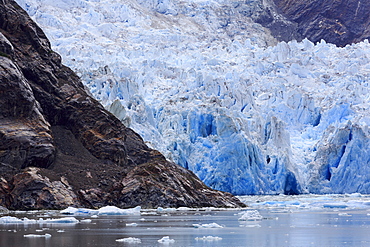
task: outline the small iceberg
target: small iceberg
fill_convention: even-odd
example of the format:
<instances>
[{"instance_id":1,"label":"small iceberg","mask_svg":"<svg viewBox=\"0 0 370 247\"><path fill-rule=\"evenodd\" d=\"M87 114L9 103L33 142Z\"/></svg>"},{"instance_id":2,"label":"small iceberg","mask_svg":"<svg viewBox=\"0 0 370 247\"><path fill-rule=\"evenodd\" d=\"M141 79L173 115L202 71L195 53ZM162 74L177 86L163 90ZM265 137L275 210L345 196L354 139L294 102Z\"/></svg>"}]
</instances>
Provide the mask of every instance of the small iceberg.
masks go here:
<instances>
[{"instance_id":1,"label":"small iceberg","mask_svg":"<svg viewBox=\"0 0 370 247\"><path fill-rule=\"evenodd\" d=\"M51 234L38 235L36 234L26 234L28 235L24 235L23 237L30 238L50 238L51 236Z\"/></svg>"},{"instance_id":2,"label":"small iceberg","mask_svg":"<svg viewBox=\"0 0 370 247\"><path fill-rule=\"evenodd\" d=\"M211 223L209 224L194 224L192 225L196 228L222 228L224 227L216 223Z\"/></svg>"},{"instance_id":3,"label":"small iceberg","mask_svg":"<svg viewBox=\"0 0 370 247\"><path fill-rule=\"evenodd\" d=\"M115 206L106 206L97 210L84 208L79 208L69 207L65 209L60 211L61 214L86 216L87 215L140 215L141 209L140 205L134 208L126 209L122 209Z\"/></svg>"},{"instance_id":4,"label":"small iceberg","mask_svg":"<svg viewBox=\"0 0 370 247\"><path fill-rule=\"evenodd\" d=\"M221 237L213 236L204 236L202 237L196 237L195 240L198 241L210 241L208 242L215 241L219 241L223 239Z\"/></svg>"},{"instance_id":5,"label":"small iceberg","mask_svg":"<svg viewBox=\"0 0 370 247\"><path fill-rule=\"evenodd\" d=\"M349 214L344 212L345 213L338 213L338 216L343 216L348 217L353 216Z\"/></svg>"},{"instance_id":6,"label":"small iceberg","mask_svg":"<svg viewBox=\"0 0 370 247\"><path fill-rule=\"evenodd\" d=\"M126 226L133 227L135 227L139 225L136 223L126 223Z\"/></svg>"},{"instance_id":7,"label":"small iceberg","mask_svg":"<svg viewBox=\"0 0 370 247\"><path fill-rule=\"evenodd\" d=\"M79 208L69 207L65 209L60 211L61 214L72 215L93 215L97 214L97 210L95 210L84 208Z\"/></svg>"},{"instance_id":8,"label":"small iceberg","mask_svg":"<svg viewBox=\"0 0 370 247\"><path fill-rule=\"evenodd\" d=\"M36 220L30 220L27 218L25 218L21 219L16 217L10 216L2 216L4 217L0 217L0 224L23 224L32 223L36 223Z\"/></svg>"},{"instance_id":9,"label":"small iceberg","mask_svg":"<svg viewBox=\"0 0 370 247\"><path fill-rule=\"evenodd\" d=\"M52 219L47 219L45 220L41 218L37 220L33 219L24 218L22 219L16 217L10 216L3 216L5 217L0 217L0 224L76 224L80 221L73 217L69 217Z\"/></svg>"},{"instance_id":10,"label":"small iceberg","mask_svg":"<svg viewBox=\"0 0 370 247\"><path fill-rule=\"evenodd\" d=\"M127 238L117 239L116 242L120 242L131 243L136 243L134 244L138 243L141 243L141 240L139 238L129 237Z\"/></svg>"},{"instance_id":11,"label":"small iceberg","mask_svg":"<svg viewBox=\"0 0 370 247\"><path fill-rule=\"evenodd\" d=\"M63 217L65 218L48 219L45 220L41 218L37 221L37 223L42 224L76 224L80 221L73 217Z\"/></svg>"},{"instance_id":12,"label":"small iceberg","mask_svg":"<svg viewBox=\"0 0 370 247\"><path fill-rule=\"evenodd\" d=\"M263 218L257 210L248 210L250 211L246 211L239 219L239 221L259 221L263 219Z\"/></svg>"},{"instance_id":13,"label":"small iceberg","mask_svg":"<svg viewBox=\"0 0 370 247\"><path fill-rule=\"evenodd\" d=\"M169 236L166 236L158 240L159 243L168 244L173 243L176 241L174 239L170 239Z\"/></svg>"},{"instance_id":14,"label":"small iceberg","mask_svg":"<svg viewBox=\"0 0 370 247\"><path fill-rule=\"evenodd\" d=\"M158 207L157 210L158 213L168 213L175 212L178 210L175 208L166 208Z\"/></svg>"},{"instance_id":15,"label":"small iceberg","mask_svg":"<svg viewBox=\"0 0 370 247\"><path fill-rule=\"evenodd\" d=\"M90 223L93 221L90 219L84 219L79 222L83 223Z\"/></svg>"},{"instance_id":16,"label":"small iceberg","mask_svg":"<svg viewBox=\"0 0 370 247\"><path fill-rule=\"evenodd\" d=\"M141 207L139 206L129 209L121 209L117 207L113 206L105 206L98 210L98 215L140 215L141 209Z\"/></svg>"}]
</instances>

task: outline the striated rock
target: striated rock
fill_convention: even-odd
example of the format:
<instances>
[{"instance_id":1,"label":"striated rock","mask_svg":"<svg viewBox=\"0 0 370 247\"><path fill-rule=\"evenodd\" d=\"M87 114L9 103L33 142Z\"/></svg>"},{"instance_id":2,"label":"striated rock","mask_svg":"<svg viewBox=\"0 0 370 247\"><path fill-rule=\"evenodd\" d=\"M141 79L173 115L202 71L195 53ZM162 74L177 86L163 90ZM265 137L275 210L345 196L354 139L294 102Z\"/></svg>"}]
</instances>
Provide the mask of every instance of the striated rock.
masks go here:
<instances>
[{"instance_id":1,"label":"striated rock","mask_svg":"<svg viewBox=\"0 0 370 247\"><path fill-rule=\"evenodd\" d=\"M6 180L2 177L0 177L0 205L9 205L8 196L6 196L10 194L10 187L7 180ZM4 207L0 206L0 215L3 211L2 208Z\"/></svg>"},{"instance_id":2,"label":"striated rock","mask_svg":"<svg viewBox=\"0 0 370 247\"><path fill-rule=\"evenodd\" d=\"M34 96L31 88L19 69L9 58L4 57L0 57L0 76L1 80L0 87L0 120L0 161L6 164L10 164L17 169L29 166L47 167L53 162L55 153L55 148L52 143L52 139L50 131L50 126L45 120L41 113L42 109L36 100Z\"/></svg>"},{"instance_id":3,"label":"striated rock","mask_svg":"<svg viewBox=\"0 0 370 247\"><path fill-rule=\"evenodd\" d=\"M100 207L108 204L123 207L130 207L138 205L145 207L173 207L182 206L195 207L202 206L231 207L244 206L241 202L230 194L212 190L204 185L194 174L168 161L157 151L146 146L141 137L132 130L126 127L113 115L107 111L86 92L79 78L68 68L62 65L60 56L51 50L49 42L42 31L13 0L2 0L0 4L0 174L0 204L10 209L60 209L69 206Z\"/></svg>"},{"instance_id":4,"label":"striated rock","mask_svg":"<svg viewBox=\"0 0 370 247\"><path fill-rule=\"evenodd\" d=\"M73 191L71 187L62 182L63 178L59 181L50 181L50 179L39 174L39 168L32 168L25 169L25 171L14 176L13 183L12 182L13 188L11 192L12 200L12 208L20 208L28 210L46 208L65 208L71 205L80 206L80 204L76 195Z\"/></svg>"},{"instance_id":5,"label":"striated rock","mask_svg":"<svg viewBox=\"0 0 370 247\"><path fill-rule=\"evenodd\" d=\"M192 205L194 207L208 207L214 205L224 205L232 208L234 203L230 203L229 198L231 194L225 197L225 192L217 192L218 196L214 196L215 191L211 191L199 180L193 180L194 174L185 168L177 169L177 165L170 163L165 163L160 159L134 167L135 168L118 184L116 184L114 189L111 193L116 194L117 202L123 205L128 204L132 207L140 205L141 201L132 200L129 198L145 198L145 203L151 207L161 204L165 207L182 206Z\"/></svg>"},{"instance_id":6,"label":"striated rock","mask_svg":"<svg viewBox=\"0 0 370 247\"><path fill-rule=\"evenodd\" d=\"M333 0L325 1L315 0L311 1L297 0L272 0L276 7L277 12L287 19L282 22L287 26L292 26L297 25L296 32L292 35L297 39L307 38L315 43L323 39L327 42L333 43L339 46L343 46L361 41L370 37L370 15L368 14L370 10L370 2L358 0ZM285 30L271 26L272 33L277 36Z\"/></svg>"}]
</instances>

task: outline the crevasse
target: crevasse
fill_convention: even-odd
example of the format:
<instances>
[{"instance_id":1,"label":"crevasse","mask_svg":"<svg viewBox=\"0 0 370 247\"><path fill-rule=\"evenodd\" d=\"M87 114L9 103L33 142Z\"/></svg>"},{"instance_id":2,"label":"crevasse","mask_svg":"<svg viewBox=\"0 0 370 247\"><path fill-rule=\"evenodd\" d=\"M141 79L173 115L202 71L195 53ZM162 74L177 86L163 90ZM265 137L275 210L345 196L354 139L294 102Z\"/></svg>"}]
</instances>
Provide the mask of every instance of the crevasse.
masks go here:
<instances>
[{"instance_id":1,"label":"crevasse","mask_svg":"<svg viewBox=\"0 0 370 247\"><path fill-rule=\"evenodd\" d=\"M314 44L307 40L277 43L261 26L251 21L250 16L256 8L257 1L247 4L243 1L137 1L133 0L122 3L109 0L81 1L18 0L18 2L45 31L54 49L62 55L64 63L74 69L81 77L85 85L96 98L122 121L141 135L147 144L161 151L166 157L196 173L205 183L213 188L241 195L250 194L347 193L359 192L370 193L369 151L369 98L370 46L368 41L340 48L324 41Z\"/></svg>"}]
</instances>

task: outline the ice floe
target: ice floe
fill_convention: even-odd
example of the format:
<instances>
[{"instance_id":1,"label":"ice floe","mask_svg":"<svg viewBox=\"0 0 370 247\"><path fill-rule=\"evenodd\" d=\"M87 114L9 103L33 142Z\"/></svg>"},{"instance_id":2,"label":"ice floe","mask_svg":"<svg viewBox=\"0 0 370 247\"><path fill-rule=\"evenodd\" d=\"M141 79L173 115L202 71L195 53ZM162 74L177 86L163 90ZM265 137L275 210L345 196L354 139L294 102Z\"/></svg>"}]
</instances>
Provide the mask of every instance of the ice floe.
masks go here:
<instances>
[{"instance_id":1,"label":"ice floe","mask_svg":"<svg viewBox=\"0 0 370 247\"><path fill-rule=\"evenodd\" d=\"M12 216L2 216L4 217L0 217L0 224L76 224L80 222L80 221L73 217L67 217L51 219L41 219L43 218L37 219L19 218Z\"/></svg>"},{"instance_id":2,"label":"ice floe","mask_svg":"<svg viewBox=\"0 0 370 247\"><path fill-rule=\"evenodd\" d=\"M256 210L249 210L245 212L244 212L239 219L239 221L259 221L263 219L263 218L260 213Z\"/></svg>"},{"instance_id":3,"label":"ice floe","mask_svg":"<svg viewBox=\"0 0 370 247\"><path fill-rule=\"evenodd\" d=\"M204 236L202 237L196 237L195 240L200 241L210 241L208 242L215 241L221 241L222 239L221 237L213 236Z\"/></svg>"},{"instance_id":4,"label":"ice floe","mask_svg":"<svg viewBox=\"0 0 370 247\"><path fill-rule=\"evenodd\" d=\"M210 223L208 224L193 224L192 223L193 227L198 228L222 228L224 227L216 223Z\"/></svg>"},{"instance_id":5,"label":"ice floe","mask_svg":"<svg viewBox=\"0 0 370 247\"><path fill-rule=\"evenodd\" d=\"M133 208L127 209L123 209L113 206L106 206L96 210L94 209L81 208L69 207L59 212L62 214L81 216L86 215L140 215L141 210L140 206Z\"/></svg>"},{"instance_id":6,"label":"ice floe","mask_svg":"<svg viewBox=\"0 0 370 247\"><path fill-rule=\"evenodd\" d=\"M164 244L168 244L175 243L175 240L174 239L170 239L170 238L169 236L166 236L162 237L162 238L158 240L158 242Z\"/></svg>"},{"instance_id":7,"label":"ice floe","mask_svg":"<svg viewBox=\"0 0 370 247\"><path fill-rule=\"evenodd\" d=\"M29 238L49 238L53 235L47 233L43 235L34 234L30 234L24 235L24 237Z\"/></svg>"},{"instance_id":8,"label":"ice floe","mask_svg":"<svg viewBox=\"0 0 370 247\"><path fill-rule=\"evenodd\" d=\"M133 243L137 244L141 243L141 239L133 237L127 237L129 238L125 238L114 240L117 242Z\"/></svg>"}]
</instances>

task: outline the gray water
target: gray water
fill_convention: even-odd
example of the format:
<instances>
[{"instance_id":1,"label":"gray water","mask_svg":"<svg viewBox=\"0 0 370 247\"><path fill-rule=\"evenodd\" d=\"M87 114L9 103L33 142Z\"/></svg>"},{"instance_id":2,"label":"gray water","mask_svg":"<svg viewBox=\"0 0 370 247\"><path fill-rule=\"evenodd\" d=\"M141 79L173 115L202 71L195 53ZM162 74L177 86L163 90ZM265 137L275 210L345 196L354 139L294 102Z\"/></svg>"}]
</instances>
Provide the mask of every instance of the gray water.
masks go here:
<instances>
[{"instance_id":1,"label":"gray water","mask_svg":"<svg viewBox=\"0 0 370 247\"><path fill-rule=\"evenodd\" d=\"M30 246L34 247L51 246L75 247L82 246L191 246L269 246L273 247L280 246L370 246L370 217L367 210L330 210L301 211L291 212L286 210L266 209L259 209L259 213L263 216L263 220L253 221L239 221L241 211L186 211L167 213L145 212L137 216L100 216L96 218L77 217L81 222L77 224L30 224L26 225L20 224L0 224L0 247L18 246ZM44 217L56 217L55 213L39 213L17 214L20 218L25 216L30 219ZM140 244L119 242L115 240L129 237L135 237L141 240ZM216 223L224 228L195 228L192 224L208 224ZM204 241L195 239L204 236L216 236L223 239L215 241ZM176 242L173 243L159 243L158 240L167 235ZM43 235L47 233L51 234L49 238L42 237L30 238L23 236L30 234ZM126 226L131 223L137 223L137 226ZM91 218L91 222L85 220Z\"/></svg>"}]
</instances>

